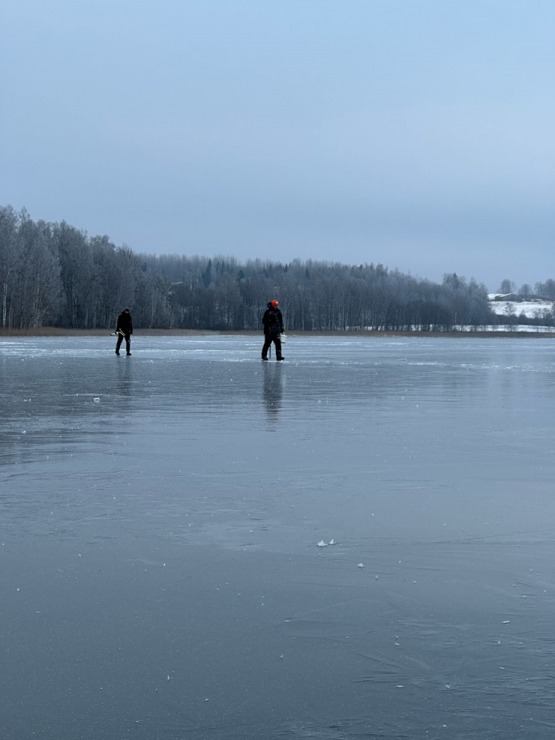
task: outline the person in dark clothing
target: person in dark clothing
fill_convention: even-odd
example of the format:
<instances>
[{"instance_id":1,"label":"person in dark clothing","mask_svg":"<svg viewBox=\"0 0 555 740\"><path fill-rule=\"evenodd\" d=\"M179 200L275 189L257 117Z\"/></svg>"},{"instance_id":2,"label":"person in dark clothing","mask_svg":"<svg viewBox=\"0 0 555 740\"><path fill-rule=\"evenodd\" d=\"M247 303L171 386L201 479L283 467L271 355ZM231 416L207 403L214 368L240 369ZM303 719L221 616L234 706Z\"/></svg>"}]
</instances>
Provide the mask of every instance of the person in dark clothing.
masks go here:
<instances>
[{"instance_id":1,"label":"person in dark clothing","mask_svg":"<svg viewBox=\"0 0 555 740\"><path fill-rule=\"evenodd\" d=\"M283 361L281 342L281 335L284 331L283 320L282 314L279 308L278 300L274 299L268 303L267 308L262 319L265 340L262 350L262 360L266 361L268 358L268 352L273 341L276 351L276 361Z\"/></svg>"},{"instance_id":2,"label":"person in dark clothing","mask_svg":"<svg viewBox=\"0 0 555 740\"><path fill-rule=\"evenodd\" d=\"M125 338L126 346L126 354L131 356L131 346L130 337L133 332L132 319L129 308L125 308L120 314L117 319L116 329L116 333L118 337L115 352L119 356L120 352L120 348L123 341Z\"/></svg>"}]
</instances>

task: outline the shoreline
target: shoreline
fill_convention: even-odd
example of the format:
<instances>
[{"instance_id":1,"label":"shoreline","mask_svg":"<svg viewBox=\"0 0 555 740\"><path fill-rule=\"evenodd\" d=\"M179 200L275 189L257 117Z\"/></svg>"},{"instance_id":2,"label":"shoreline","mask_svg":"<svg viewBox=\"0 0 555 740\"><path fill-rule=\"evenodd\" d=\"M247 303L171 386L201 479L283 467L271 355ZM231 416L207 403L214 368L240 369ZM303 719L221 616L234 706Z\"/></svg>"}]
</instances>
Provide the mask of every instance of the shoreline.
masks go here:
<instances>
[{"instance_id":1,"label":"shoreline","mask_svg":"<svg viewBox=\"0 0 555 740\"><path fill-rule=\"evenodd\" d=\"M306 337L315 336L348 337L387 338L397 337L410 338L489 338L540 338L544 339L555 338L555 330L542 332L534 331L512 331L508 330L490 331L473 330L469 331L444 331L440 332L412 331L347 330L345 331L301 331L287 332L288 337ZM8 329L0 329L0 340L7 338L38 337L51 337L110 336L110 331L101 329L67 329L52 327L42 327L42 328L22 330ZM262 336L262 332L258 330L236 330L152 329L139 329L136 334L143 337L178 336Z\"/></svg>"}]
</instances>

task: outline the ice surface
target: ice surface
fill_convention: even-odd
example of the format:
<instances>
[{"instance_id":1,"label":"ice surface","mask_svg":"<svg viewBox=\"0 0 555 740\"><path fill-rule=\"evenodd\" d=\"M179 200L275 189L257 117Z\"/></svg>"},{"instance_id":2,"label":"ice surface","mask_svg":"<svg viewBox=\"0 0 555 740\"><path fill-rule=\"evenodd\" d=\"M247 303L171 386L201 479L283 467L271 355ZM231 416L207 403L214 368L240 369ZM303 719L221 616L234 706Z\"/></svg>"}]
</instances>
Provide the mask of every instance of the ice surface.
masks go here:
<instances>
[{"instance_id":1,"label":"ice surface","mask_svg":"<svg viewBox=\"0 0 555 740\"><path fill-rule=\"evenodd\" d=\"M228 739L237 738L553 738L553 721L555 505L554 482L555 349L547 339L424 339L289 337L286 363L260 363L260 337L143 337L136 335L131 358L115 356L112 338L0 338L0 552L1 738Z\"/></svg>"}]
</instances>

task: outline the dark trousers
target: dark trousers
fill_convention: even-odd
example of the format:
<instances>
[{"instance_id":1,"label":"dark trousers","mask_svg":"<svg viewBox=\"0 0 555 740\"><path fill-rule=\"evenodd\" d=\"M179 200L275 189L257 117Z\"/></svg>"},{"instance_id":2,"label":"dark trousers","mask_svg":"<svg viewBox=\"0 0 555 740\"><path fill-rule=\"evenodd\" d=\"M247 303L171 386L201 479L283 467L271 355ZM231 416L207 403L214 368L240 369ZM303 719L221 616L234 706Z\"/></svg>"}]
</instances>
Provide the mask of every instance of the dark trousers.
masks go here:
<instances>
[{"instance_id":1,"label":"dark trousers","mask_svg":"<svg viewBox=\"0 0 555 740\"><path fill-rule=\"evenodd\" d=\"M116 347L116 354L119 354L120 348L122 343L125 337L126 347L126 354L130 354L131 345L130 342L130 335L128 334L123 335L118 333L118 337Z\"/></svg>"},{"instance_id":2,"label":"dark trousers","mask_svg":"<svg viewBox=\"0 0 555 740\"><path fill-rule=\"evenodd\" d=\"M273 341L276 351L276 359L279 360L281 359L282 355L280 334L265 334L265 341L262 350L262 359L267 359L267 354Z\"/></svg>"}]
</instances>

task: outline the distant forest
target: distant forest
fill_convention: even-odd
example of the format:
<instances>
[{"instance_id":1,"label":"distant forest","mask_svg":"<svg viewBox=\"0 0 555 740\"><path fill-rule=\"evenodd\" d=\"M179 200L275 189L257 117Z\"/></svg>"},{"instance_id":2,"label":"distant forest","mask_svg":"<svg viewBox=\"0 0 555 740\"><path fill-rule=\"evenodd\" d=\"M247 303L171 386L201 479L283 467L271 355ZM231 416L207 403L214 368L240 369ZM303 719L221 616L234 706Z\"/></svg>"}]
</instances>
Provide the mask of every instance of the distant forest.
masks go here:
<instances>
[{"instance_id":1,"label":"distant forest","mask_svg":"<svg viewBox=\"0 0 555 740\"><path fill-rule=\"evenodd\" d=\"M360 329L379 331L451 331L461 327L476 327L508 322L506 318L495 316L491 310L485 285L449 273L440 284L415 278L379 264L349 265L312 260L284 263L268 260L250 260L242 263L230 257L213 257L137 254L127 247L116 247L107 236L90 236L69 224L33 221L25 210L17 212L10 206L0 207L0 328L18 330L48 327L79 329L104 329L113 327L118 313L129 305L136 328L224 330L253 330L261 328L261 317L268 301L277 296L283 310L288 331L342 331ZM550 280L531 289L527 284L518 291L513 283L505 279L501 285L524 298L540 297L555 302L555 281ZM519 318L519 323L553 325L553 312L544 313L541 319Z\"/></svg>"}]
</instances>

